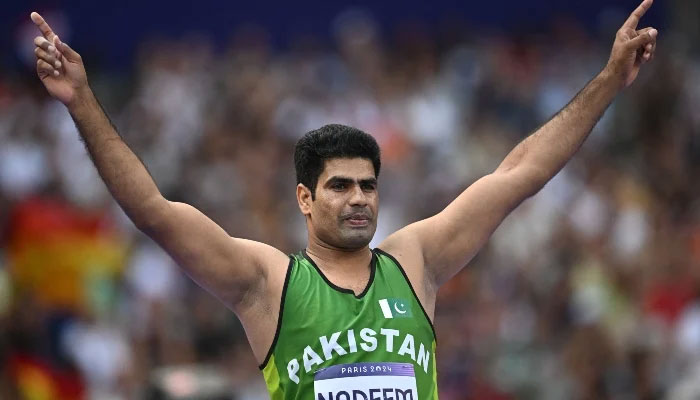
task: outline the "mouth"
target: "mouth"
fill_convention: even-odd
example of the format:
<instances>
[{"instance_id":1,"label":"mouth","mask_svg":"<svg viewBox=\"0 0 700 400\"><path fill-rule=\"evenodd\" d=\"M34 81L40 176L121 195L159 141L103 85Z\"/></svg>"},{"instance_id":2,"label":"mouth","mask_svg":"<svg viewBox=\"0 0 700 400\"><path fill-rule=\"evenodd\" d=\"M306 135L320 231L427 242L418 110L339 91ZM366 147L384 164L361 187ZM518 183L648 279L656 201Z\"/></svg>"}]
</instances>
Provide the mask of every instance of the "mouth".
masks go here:
<instances>
[{"instance_id":1,"label":"mouth","mask_svg":"<svg viewBox=\"0 0 700 400\"><path fill-rule=\"evenodd\" d=\"M347 219L348 224L354 227L364 227L369 225L369 220L365 219Z\"/></svg>"},{"instance_id":2,"label":"mouth","mask_svg":"<svg viewBox=\"0 0 700 400\"><path fill-rule=\"evenodd\" d=\"M344 218L344 219L350 226L355 227L364 227L369 225L371 219L367 214L361 213L355 213Z\"/></svg>"}]
</instances>

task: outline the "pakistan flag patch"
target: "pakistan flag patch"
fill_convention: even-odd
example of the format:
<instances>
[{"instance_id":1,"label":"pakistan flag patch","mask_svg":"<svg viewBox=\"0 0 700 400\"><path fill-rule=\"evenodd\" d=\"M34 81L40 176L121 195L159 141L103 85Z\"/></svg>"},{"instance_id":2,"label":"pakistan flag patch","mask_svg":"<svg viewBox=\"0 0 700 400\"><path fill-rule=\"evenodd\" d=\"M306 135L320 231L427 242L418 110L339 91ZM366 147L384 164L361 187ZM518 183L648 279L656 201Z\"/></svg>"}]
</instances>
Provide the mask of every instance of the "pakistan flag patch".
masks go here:
<instances>
[{"instance_id":1,"label":"pakistan flag patch","mask_svg":"<svg viewBox=\"0 0 700 400\"><path fill-rule=\"evenodd\" d=\"M408 318L412 317L412 313L411 308L409 302L403 299L397 298L389 298L385 299L381 299L378 301L382 312L385 318Z\"/></svg>"}]
</instances>

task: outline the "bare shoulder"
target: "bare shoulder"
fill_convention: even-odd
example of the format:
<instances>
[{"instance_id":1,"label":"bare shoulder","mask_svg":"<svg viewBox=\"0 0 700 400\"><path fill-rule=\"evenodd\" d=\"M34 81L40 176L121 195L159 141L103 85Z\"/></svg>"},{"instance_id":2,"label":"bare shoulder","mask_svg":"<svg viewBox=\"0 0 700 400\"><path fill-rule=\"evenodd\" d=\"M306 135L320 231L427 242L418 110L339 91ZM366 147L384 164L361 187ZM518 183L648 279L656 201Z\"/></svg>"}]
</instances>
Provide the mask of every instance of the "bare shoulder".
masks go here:
<instances>
[{"instance_id":1,"label":"bare shoulder","mask_svg":"<svg viewBox=\"0 0 700 400\"><path fill-rule=\"evenodd\" d=\"M397 231L385 239L377 248L395 258L405 272L421 303L432 320L433 318L437 288L426 267L422 248L418 237L415 233L417 223L407 226Z\"/></svg>"},{"instance_id":2,"label":"bare shoulder","mask_svg":"<svg viewBox=\"0 0 700 400\"><path fill-rule=\"evenodd\" d=\"M424 265L422 252L420 245L416 236L412 234L412 224L395 232L385 239L377 248L391 255L399 261L404 269L409 270L414 270L419 271L423 269Z\"/></svg>"}]
</instances>

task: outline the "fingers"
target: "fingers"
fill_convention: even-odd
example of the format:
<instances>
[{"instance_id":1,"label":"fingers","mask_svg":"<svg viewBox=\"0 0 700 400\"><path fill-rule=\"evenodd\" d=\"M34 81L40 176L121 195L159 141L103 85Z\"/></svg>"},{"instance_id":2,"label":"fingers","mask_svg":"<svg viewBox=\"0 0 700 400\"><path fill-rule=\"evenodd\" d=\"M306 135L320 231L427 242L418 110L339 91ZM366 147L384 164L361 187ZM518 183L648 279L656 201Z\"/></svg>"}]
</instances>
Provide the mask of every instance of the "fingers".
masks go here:
<instances>
[{"instance_id":1,"label":"fingers","mask_svg":"<svg viewBox=\"0 0 700 400\"><path fill-rule=\"evenodd\" d=\"M647 11L651 6L654 0L644 0L632 13L625 23L623 24L622 28L627 29L636 29L639 22L642 17Z\"/></svg>"},{"instance_id":2,"label":"fingers","mask_svg":"<svg viewBox=\"0 0 700 400\"><path fill-rule=\"evenodd\" d=\"M55 47L50 41L45 38L41 36L37 36L34 40L34 44L39 48L43 49L43 50L48 52L51 53L55 52L56 48Z\"/></svg>"},{"instance_id":3,"label":"fingers","mask_svg":"<svg viewBox=\"0 0 700 400\"><path fill-rule=\"evenodd\" d=\"M636 30L636 35L634 36L637 36L648 33L650 31L655 28L649 27L645 28L639 30Z\"/></svg>"},{"instance_id":4,"label":"fingers","mask_svg":"<svg viewBox=\"0 0 700 400\"><path fill-rule=\"evenodd\" d=\"M62 64L57 58L56 56L52 54L47 52L41 48L36 46L35 51L35 55L38 57L36 58L42 60L58 69L61 68Z\"/></svg>"},{"instance_id":5,"label":"fingers","mask_svg":"<svg viewBox=\"0 0 700 400\"><path fill-rule=\"evenodd\" d=\"M36 53L37 49L41 49L58 60L61 60L62 54L56 47L56 46L42 36L38 36L34 39L35 49L35 55Z\"/></svg>"},{"instance_id":6,"label":"fingers","mask_svg":"<svg viewBox=\"0 0 700 400\"><path fill-rule=\"evenodd\" d=\"M657 41L655 36L653 40L646 44L641 48L638 49L638 52L642 59L642 62L646 62L651 60L653 58L656 46ZM648 34L654 28L645 28L636 32L638 36Z\"/></svg>"},{"instance_id":7,"label":"fingers","mask_svg":"<svg viewBox=\"0 0 700 400\"><path fill-rule=\"evenodd\" d=\"M55 34L51 28L46 22L41 15L36 12L32 12L30 15L32 22L38 27L42 34L47 40L52 41Z\"/></svg>"},{"instance_id":8,"label":"fingers","mask_svg":"<svg viewBox=\"0 0 700 400\"><path fill-rule=\"evenodd\" d=\"M652 49L655 43L658 32L655 28L649 28L646 32L642 33L631 39L626 43L627 47L631 49L646 49L647 45L652 45Z\"/></svg>"},{"instance_id":9,"label":"fingers","mask_svg":"<svg viewBox=\"0 0 700 400\"><path fill-rule=\"evenodd\" d=\"M648 43L640 53L641 54L642 62L646 62L651 60L654 58L656 46L656 42L655 41L652 43Z\"/></svg>"},{"instance_id":10,"label":"fingers","mask_svg":"<svg viewBox=\"0 0 700 400\"><path fill-rule=\"evenodd\" d=\"M75 62L81 62L81 56L74 50L65 43L61 41L59 37L55 35L54 41L54 45L59 51L68 61Z\"/></svg>"},{"instance_id":11,"label":"fingers","mask_svg":"<svg viewBox=\"0 0 700 400\"><path fill-rule=\"evenodd\" d=\"M637 49L639 55L642 59L643 63L644 62L648 61L653 58L653 54L656 46L656 38L651 42L644 45L644 46ZM648 34L654 28L648 27L636 31L634 37L638 37L639 36Z\"/></svg>"},{"instance_id":12,"label":"fingers","mask_svg":"<svg viewBox=\"0 0 700 400\"><path fill-rule=\"evenodd\" d=\"M655 41L650 45L651 49L649 49L647 48L643 57L648 61L653 59L655 54L656 46L656 41ZM649 45L646 46L649 47Z\"/></svg>"},{"instance_id":13,"label":"fingers","mask_svg":"<svg viewBox=\"0 0 700 400\"><path fill-rule=\"evenodd\" d=\"M55 34L52 42L41 36L39 36L34 39L35 49L35 53L39 57L38 49L43 51L42 55L44 55L43 59L52 64L56 60L60 61L62 56L66 58L66 60L73 62L77 62L81 61L81 57L78 53L65 43Z\"/></svg>"},{"instance_id":14,"label":"fingers","mask_svg":"<svg viewBox=\"0 0 700 400\"><path fill-rule=\"evenodd\" d=\"M60 75L59 71L56 69L51 65L42 59L38 59L40 60L37 60L37 70L40 75L44 76L48 76L48 75L52 76L57 77Z\"/></svg>"}]
</instances>

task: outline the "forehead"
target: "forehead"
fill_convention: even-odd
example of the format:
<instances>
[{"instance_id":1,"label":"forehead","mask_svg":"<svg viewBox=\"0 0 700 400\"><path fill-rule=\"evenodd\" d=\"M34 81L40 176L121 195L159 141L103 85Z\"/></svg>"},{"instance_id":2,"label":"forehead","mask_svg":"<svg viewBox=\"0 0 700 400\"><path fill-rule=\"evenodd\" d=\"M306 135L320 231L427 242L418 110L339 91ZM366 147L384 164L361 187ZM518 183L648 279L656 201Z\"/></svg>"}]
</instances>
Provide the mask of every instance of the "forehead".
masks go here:
<instances>
[{"instance_id":1,"label":"forehead","mask_svg":"<svg viewBox=\"0 0 700 400\"><path fill-rule=\"evenodd\" d=\"M334 158L325 161L323 171L319 178L320 182L334 176L344 176L358 179L375 177L375 173L373 165L370 160L363 158Z\"/></svg>"}]
</instances>

